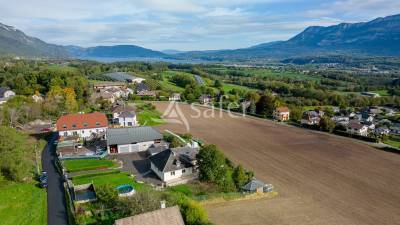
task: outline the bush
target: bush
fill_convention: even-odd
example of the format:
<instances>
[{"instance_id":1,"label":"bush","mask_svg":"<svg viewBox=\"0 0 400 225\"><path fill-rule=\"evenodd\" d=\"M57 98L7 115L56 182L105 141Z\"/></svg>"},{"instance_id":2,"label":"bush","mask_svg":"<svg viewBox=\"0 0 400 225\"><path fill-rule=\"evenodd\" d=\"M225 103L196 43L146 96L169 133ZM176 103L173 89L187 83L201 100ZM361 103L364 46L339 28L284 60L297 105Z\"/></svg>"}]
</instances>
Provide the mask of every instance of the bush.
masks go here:
<instances>
[{"instance_id":1,"label":"bush","mask_svg":"<svg viewBox=\"0 0 400 225\"><path fill-rule=\"evenodd\" d=\"M181 212L186 225L205 225L212 224L208 221L208 217L206 212L204 208L197 202L183 197L179 203Z\"/></svg>"},{"instance_id":2,"label":"bush","mask_svg":"<svg viewBox=\"0 0 400 225\"><path fill-rule=\"evenodd\" d=\"M105 184L97 187L95 187L96 194L98 201L108 207L112 207L117 203L118 199L118 191L109 184Z\"/></svg>"}]
</instances>

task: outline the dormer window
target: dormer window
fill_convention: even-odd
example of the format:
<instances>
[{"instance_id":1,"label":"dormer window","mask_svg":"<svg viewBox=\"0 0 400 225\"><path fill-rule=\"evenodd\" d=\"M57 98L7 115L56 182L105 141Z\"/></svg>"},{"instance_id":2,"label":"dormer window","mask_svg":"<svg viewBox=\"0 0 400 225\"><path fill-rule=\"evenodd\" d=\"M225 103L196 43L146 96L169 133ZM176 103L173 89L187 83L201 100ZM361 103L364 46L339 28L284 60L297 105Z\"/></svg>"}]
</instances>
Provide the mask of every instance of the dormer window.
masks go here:
<instances>
[{"instance_id":1,"label":"dormer window","mask_svg":"<svg viewBox=\"0 0 400 225\"><path fill-rule=\"evenodd\" d=\"M75 128L78 126L76 124L72 124L72 127Z\"/></svg>"},{"instance_id":2,"label":"dormer window","mask_svg":"<svg viewBox=\"0 0 400 225\"><path fill-rule=\"evenodd\" d=\"M100 126L100 122L96 122L96 126Z\"/></svg>"},{"instance_id":3,"label":"dormer window","mask_svg":"<svg viewBox=\"0 0 400 225\"><path fill-rule=\"evenodd\" d=\"M84 122L86 123L83 123L83 126L86 127L88 126L88 123Z\"/></svg>"},{"instance_id":4,"label":"dormer window","mask_svg":"<svg viewBox=\"0 0 400 225\"><path fill-rule=\"evenodd\" d=\"M66 126L68 125L64 124L63 123L62 128L66 129L68 127Z\"/></svg>"}]
</instances>

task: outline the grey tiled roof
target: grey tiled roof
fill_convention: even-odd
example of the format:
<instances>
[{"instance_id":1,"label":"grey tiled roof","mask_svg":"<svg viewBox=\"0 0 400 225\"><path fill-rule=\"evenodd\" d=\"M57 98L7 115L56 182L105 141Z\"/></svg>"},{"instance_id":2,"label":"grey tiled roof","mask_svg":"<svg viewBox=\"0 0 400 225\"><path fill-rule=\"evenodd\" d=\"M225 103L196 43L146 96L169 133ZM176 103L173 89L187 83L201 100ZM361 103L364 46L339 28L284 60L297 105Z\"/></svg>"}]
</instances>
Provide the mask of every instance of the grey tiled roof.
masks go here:
<instances>
[{"instance_id":1,"label":"grey tiled roof","mask_svg":"<svg viewBox=\"0 0 400 225\"><path fill-rule=\"evenodd\" d=\"M243 190L248 191L254 191L258 188L266 186L264 185L266 184L261 181L256 179L253 179L243 187Z\"/></svg>"},{"instance_id":2,"label":"grey tiled roof","mask_svg":"<svg viewBox=\"0 0 400 225\"><path fill-rule=\"evenodd\" d=\"M134 112L125 111L120 113L119 112L119 117L126 118L132 118L136 116Z\"/></svg>"},{"instance_id":3,"label":"grey tiled roof","mask_svg":"<svg viewBox=\"0 0 400 225\"><path fill-rule=\"evenodd\" d=\"M157 131L151 127L145 126L143 127L118 128L113 129L111 128L107 129L106 135L107 139L107 143L108 145L123 144L129 144L133 143L151 141L155 140L159 140L163 138L162 134L161 134Z\"/></svg>"},{"instance_id":4,"label":"grey tiled roof","mask_svg":"<svg viewBox=\"0 0 400 225\"><path fill-rule=\"evenodd\" d=\"M196 155L198 151L197 149L193 149L189 147L184 147L180 148L168 149L150 157L150 160L160 171L165 172L174 171L178 169L188 168L193 166L192 161L195 160L195 155Z\"/></svg>"}]
</instances>

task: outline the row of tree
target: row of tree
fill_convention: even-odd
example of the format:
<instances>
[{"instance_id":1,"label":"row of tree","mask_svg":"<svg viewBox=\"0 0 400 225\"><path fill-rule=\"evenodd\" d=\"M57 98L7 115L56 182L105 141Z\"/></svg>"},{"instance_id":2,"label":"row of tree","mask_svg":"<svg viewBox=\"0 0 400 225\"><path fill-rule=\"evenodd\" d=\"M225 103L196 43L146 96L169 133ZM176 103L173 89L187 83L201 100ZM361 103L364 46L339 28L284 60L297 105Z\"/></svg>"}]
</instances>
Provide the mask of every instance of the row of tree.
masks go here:
<instances>
[{"instance_id":1,"label":"row of tree","mask_svg":"<svg viewBox=\"0 0 400 225\"><path fill-rule=\"evenodd\" d=\"M235 166L232 162L228 160L220 150L214 145L206 145L201 148L197 156L198 167L199 171L199 179L204 182L209 182L217 185L221 190L225 192L240 191L244 185L252 179L254 175L252 171L247 171L240 165Z\"/></svg>"}]
</instances>

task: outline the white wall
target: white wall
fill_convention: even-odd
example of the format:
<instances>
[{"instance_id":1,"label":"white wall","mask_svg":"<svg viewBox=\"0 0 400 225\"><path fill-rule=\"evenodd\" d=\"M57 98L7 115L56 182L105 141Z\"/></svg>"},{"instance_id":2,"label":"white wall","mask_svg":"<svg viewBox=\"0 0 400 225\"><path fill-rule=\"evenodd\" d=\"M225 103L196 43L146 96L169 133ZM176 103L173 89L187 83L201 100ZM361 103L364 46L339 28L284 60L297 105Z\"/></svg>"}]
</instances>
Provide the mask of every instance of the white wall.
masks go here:
<instances>
[{"instance_id":1,"label":"white wall","mask_svg":"<svg viewBox=\"0 0 400 225\"><path fill-rule=\"evenodd\" d=\"M193 169L192 167L179 169L179 170L174 171L174 175L171 174L171 172L166 172L164 173L158 170L158 169L152 162L151 164L151 168L162 181L166 182L183 177L189 175L193 173ZM185 170L185 172L182 171Z\"/></svg>"},{"instance_id":2,"label":"white wall","mask_svg":"<svg viewBox=\"0 0 400 225\"><path fill-rule=\"evenodd\" d=\"M154 141L150 141L146 142L140 142L136 144L126 144L118 145L118 152L121 153L128 153L135 152L144 151L148 150L149 147L154 144ZM110 155L110 146L107 146L107 150Z\"/></svg>"},{"instance_id":3,"label":"white wall","mask_svg":"<svg viewBox=\"0 0 400 225\"><path fill-rule=\"evenodd\" d=\"M63 131L59 131L59 135L60 137L69 136L73 136L75 131L79 137L81 137L86 138L91 136L92 133L96 133L105 132L107 128L108 127L98 127L100 128L82 129L73 130Z\"/></svg>"},{"instance_id":4,"label":"white wall","mask_svg":"<svg viewBox=\"0 0 400 225\"><path fill-rule=\"evenodd\" d=\"M131 126L136 126L138 125L136 117L137 116L133 117L117 117L119 116L113 118L118 118L119 125L124 127ZM128 125L129 122L133 124L132 125Z\"/></svg>"}]
</instances>

